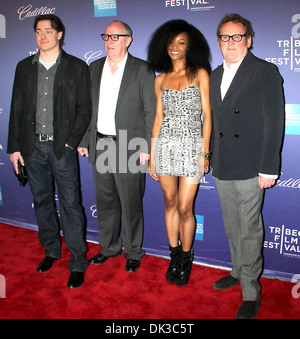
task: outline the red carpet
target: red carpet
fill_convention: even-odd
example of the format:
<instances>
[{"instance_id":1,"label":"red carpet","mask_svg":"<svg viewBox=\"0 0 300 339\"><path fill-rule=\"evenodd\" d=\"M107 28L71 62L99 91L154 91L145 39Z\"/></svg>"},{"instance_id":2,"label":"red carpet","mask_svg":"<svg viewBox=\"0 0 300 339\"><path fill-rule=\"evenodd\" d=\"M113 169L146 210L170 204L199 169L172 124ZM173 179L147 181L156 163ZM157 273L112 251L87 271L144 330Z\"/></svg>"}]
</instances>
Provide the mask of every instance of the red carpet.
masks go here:
<instances>
[{"instance_id":1,"label":"red carpet","mask_svg":"<svg viewBox=\"0 0 300 339\"><path fill-rule=\"evenodd\" d=\"M0 319L234 319L242 300L239 284L227 291L217 291L212 288L213 282L226 275L226 271L194 265L190 281L187 286L181 287L167 283L164 277L169 261L166 259L145 255L138 271L134 273L127 273L124 268L126 262L123 256L109 259L105 264L98 266L90 265L85 276L85 283L81 288L69 290L66 286L69 275L68 264L69 252L63 244L62 259L56 262L51 270L45 273L36 273L37 264L44 258L44 252L37 239L37 232L18 227L0 224L0 244L1 250L0 275L5 276L6 286L6 298L0 298ZM262 278L262 300L258 319L300 319L300 299L294 299L291 294L294 284L277 280ZM89 243L88 259L99 251L99 245Z\"/></svg>"}]
</instances>

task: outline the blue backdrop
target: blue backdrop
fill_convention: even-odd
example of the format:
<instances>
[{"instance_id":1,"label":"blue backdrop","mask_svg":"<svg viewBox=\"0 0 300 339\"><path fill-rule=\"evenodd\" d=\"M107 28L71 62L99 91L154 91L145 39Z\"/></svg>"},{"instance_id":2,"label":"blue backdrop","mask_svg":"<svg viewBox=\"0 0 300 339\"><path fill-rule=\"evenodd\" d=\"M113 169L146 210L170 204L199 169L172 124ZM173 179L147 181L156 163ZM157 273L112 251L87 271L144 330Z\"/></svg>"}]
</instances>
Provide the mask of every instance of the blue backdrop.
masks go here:
<instances>
[{"instance_id":1,"label":"blue backdrop","mask_svg":"<svg viewBox=\"0 0 300 339\"><path fill-rule=\"evenodd\" d=\"M265 266L264 275L289 279L295 274L299 273L300 261L300 238L299 203L300 176L299 169L300 107L300 17L299 0L276 1L272 0L88 0L11 0L1 1L0 8L0 221L23 227L37 229L32 202L32 196L28 185L24 188L19 186L6 151L11 94L15 68L18 61L37 52L37 48L33 28L34 17L39 14L53 13L61 17L66 27L65 50L89 63L106 54L100 35L112 20L119 19L128 23L133 29L134 39L130 49L131 54L145 59L150 35L160 25L169 19L182 18L197 26L206 37L211 47L213 69L223 61L217 44L216 29L219 22L225 14L236 12L252 21L255 33L253 54L277 65L285 81L286 113L286 132L283 150L282 174L276 186L266 192L264 211L265 235L264 248ZM208 174L202 181L196 200L195 209L197 220L197 229L194 246L196 262L230 268L230 253L225 235L218 195L213 178ZM154 182L147 174L147 183L144 201L145 226L144 247L148 254L167 256L169 251L164 222L164 205L162 192L159 183ZM80 162L83 202L87 218L87 239L93 241L98 241L98 231L91 166L84 157Z\"/></svg>"}]
</instances>

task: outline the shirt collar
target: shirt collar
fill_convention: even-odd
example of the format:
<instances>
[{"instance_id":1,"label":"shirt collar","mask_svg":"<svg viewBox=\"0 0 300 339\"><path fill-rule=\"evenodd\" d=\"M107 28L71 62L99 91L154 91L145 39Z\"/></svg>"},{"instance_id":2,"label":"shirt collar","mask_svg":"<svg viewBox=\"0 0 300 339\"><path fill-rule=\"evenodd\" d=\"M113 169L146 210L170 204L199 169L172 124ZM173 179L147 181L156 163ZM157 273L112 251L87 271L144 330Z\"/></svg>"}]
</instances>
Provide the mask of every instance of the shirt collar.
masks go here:
<instances>
[{"instance_id":1,"label":"shirt collar","mask_svg":"<svg viewBox=\"0 0 300 339\"><path fill-rule=\"evenodd\" d=\"M34 56L33 61L32 59L32 64L40 62L39 61L40 55L40 51L38 51ZM62 53L60 49L60 51L59 54L56 60L56 61L57 66L60 62Z\"/></svg>"},{"instance_id":2,"label":"shirt collar","mask_svg":"<svg viewBox=\"0 0 300 339\"><path fill-rule=\"evenodd\" d=\"M126 52L126 54L124 58L117 64L118 68L118 70L126 68L125 67L125 65L127 61L128 57L128 52ZM108 61L106 56L105 65L108 66Z\"/></svg>"},{"instance_id":3,"label":"shirt collar","mask_svg":"<svg viewBox=\"0 0 300 339\"><path fill-rule=\"evenodd\" d=\"M224 59L223 63L223 66L224 70L235 72L237 71L244 59L243 57L241 60L236 63L232 64L231 67L228 67L226 62Z\"/></svg>"}]
</instances>

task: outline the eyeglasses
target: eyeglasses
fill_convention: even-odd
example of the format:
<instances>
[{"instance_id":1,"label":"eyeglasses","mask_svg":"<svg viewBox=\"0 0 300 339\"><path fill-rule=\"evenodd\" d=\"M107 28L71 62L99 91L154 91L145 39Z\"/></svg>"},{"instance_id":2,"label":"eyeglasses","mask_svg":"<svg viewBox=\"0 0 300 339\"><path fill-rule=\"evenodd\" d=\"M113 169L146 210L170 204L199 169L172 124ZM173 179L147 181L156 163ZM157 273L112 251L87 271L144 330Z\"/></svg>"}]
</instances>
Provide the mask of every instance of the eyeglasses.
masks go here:
<instances>
[{"instance_id":1,"label":"eyeglasses","mask_svg":"<svg viewBox=\"0 0 300 339\"><path fill-rule=\"evenodd\" d=\"M119 39L119 37L128 37L131 35L123 34L111 34L113 35L105 34L101 34L101 36L104 41L108 41L108 40L110 37L112 41L118 41Z\"/></svg>"},{"instance_id":2,"label":"eyeglasses","mask_svg":"<svg viewBox=\"0 0 300 339\"><path fill-rule=\"evenodd\" d=\"M230 37L234 42L239 42L241 41L243 37L247 36L246 34L240 35L242 34L236 34L234 35L220 35L220 38L222 42L228 42L230 41Z\"/></svg>"}]
</instances>

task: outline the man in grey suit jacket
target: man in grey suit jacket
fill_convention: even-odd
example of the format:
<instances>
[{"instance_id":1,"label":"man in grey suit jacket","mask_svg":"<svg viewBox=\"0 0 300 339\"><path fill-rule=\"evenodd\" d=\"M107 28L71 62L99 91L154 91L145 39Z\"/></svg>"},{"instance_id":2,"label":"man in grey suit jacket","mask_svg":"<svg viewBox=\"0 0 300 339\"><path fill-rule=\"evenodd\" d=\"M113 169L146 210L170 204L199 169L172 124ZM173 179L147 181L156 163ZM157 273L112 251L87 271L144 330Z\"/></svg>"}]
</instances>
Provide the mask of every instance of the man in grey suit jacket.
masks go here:
<instances>
[{"instance_id":1,"label":"man in grey suit jacket","mask_svg":"<svg viewBox=\"0 0 300 339\"><path fill-rule=\"evenodd\" d=\"M224 289L233 287L236 283L240 283L243 295L243 302L237 314L237 318L256 318L260 304L260 290L259 277L262 272L262 263L263 225L261 213L265 188L273 187L280 172L281 152L284 128L284 97L281 77L276 66L255 57L250 51L252 47L254 34L251 23L237 14L232 14L223 18L219 25L217 33L220 48L224 58L224 63L212 72L210 80L210 97L213 116L213 131L211 148L212 154L212 169L220 199L226 233L230 248L232 263L232 269L231 274L214 283L213 287L217 289Z\"/></svg>"},{"instance_id":2,"label":"man in grey suit jacket","mask_svg":"<svg viewBox=\"0 0 300 339\"><path fill-rule=\"evenodd\" d=\"M89 260L93 264L102 264L110 257L120 256L123 242L124 248L124 255L127 260L125 269L130 272L136 271L144 254L142 247L144 222L143 221L143 206L142 202L145 186L145 176L150 149L151 135L155 114L154 73L149 70L146 62L130 55L127 51L132 41L132 31L128 25L119 21L113 21L106 29L102 37L104 41L107 57L99 59L90 65L91 90L92 102L92 117L90 125L78 149L80 154L88 156L89 162L93 164L93 169L100 239L101 251ZM122 239L120 233L122 227Z\"/></svg>"}]
</instances>

